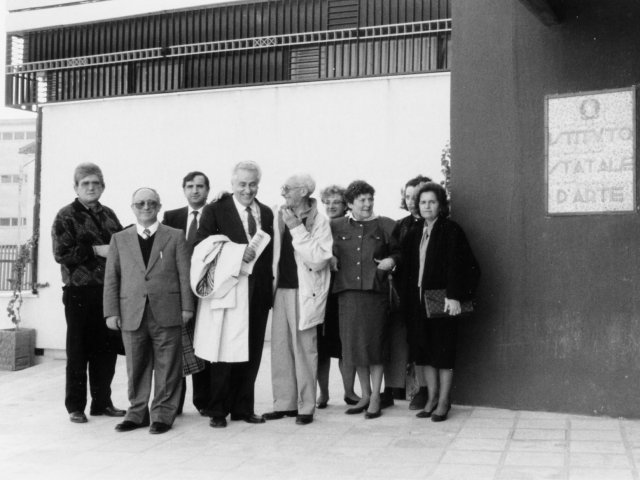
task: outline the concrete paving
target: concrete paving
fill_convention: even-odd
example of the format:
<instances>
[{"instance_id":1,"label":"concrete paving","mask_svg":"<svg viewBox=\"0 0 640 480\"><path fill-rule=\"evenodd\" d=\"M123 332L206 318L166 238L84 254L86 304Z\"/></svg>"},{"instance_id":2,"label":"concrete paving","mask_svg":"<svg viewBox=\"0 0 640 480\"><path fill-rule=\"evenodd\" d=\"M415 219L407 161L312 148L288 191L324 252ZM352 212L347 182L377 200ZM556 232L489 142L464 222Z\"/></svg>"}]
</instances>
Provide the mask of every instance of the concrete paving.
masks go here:
<instances>
[{"instance_id":1,"label":"concrete paving","mask_svg":"<svg viewBox=\"0 0 640 480\"><path fill-rule=\"evenodd\" d=\"M126 433L116 433L113 426L121 420L107 417L90 417L87 424L71 424L64 408L64 361L48 359L31 368L16 372L0 372L0 479L129 480L162 479L330 479L334 480L389 479L519 480L524 479L609 480L640 480L637 464L640 460L640 421L538 412L506 410L454 405L447 422L438 423L416 418L405 401L397 402L378 419L366 420L361 416L345 416L337 364L332 365L331 386L332 398L327 409L317 410L314 423L297 427L292 417L253 426L242 422L230 422L226 429L212 429L187 400L184 415L177 418L172 430L163 435L150 435L146 428ZM272 411L269 360L269 347L267 343L256 389L256 413ZM124 362L120 357L113 386L115 406L126 408L126 374Z\"/></svg>"}]
</instances>

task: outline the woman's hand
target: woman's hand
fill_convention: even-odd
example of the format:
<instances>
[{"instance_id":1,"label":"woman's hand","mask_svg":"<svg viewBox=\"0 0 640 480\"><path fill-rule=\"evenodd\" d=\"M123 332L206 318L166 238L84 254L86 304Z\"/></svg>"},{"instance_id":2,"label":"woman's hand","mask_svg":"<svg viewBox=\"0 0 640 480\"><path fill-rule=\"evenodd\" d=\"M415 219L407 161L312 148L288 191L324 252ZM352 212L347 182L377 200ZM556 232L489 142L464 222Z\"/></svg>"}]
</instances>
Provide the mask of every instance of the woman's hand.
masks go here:
<instances>
[{"instance_id":1,"label":"woman's hand","mask_svg":"<svg viewBox=\"0 0 640 480\"><path fill-rule=\"evenodd\" d=\"M445 298L444 311L446 313L448 312L451 316L455 316L460 314L461 312L461 305L459 301L458 300Z\"/></svg>"},{"instance_id":2,"label":"woman's hand","mask_svg":"<svg viewBox=\"0 0 640 480\"><path fill-rule=\"evenodd\" d=\"M392 270L395 266L395 261L391 258L390 257L380 260L374 259L374 262L378 263L377 268L384 271L388 271Z\"/></svg>"}]
</instances>

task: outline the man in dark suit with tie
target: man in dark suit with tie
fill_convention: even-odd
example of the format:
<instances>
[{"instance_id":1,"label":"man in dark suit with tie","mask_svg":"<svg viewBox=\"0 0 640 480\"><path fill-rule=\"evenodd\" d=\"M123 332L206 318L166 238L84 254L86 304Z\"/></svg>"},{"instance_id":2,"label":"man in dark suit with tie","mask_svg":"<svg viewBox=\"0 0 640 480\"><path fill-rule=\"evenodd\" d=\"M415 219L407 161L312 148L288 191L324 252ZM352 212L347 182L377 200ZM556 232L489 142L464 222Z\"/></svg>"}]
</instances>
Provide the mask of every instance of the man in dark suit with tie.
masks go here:
<instances>
[{"instance_id":1,"label":"man in dark suit with tie","mask_svg":"<svg viewBox=\"0 0 640 480\"><path fill-rule=\"evenodd\" d=\"M272 272L273 244L271 240L257 260L249 279L249 318L248 336L249 358L248 362L235 363L211 362L211 385L212 397L208 411L211 418L210 425L215 428L226 427L226 417L230 412L232 420L242 420L249 423L264 423L264 418L254 414L254 386L261 360L268 314L272 304ZM239 162L234 168L231 181L232 193L205 207L198 231L198 241L216 234L226 235L233 243L247 244L259 228L273 237L273 212L256 199L262 172L254 161ZM249 262L255 259L256 252L248 245L243 260Z\"/></svg>"},{"instance_id":2,"label":"man in dark suit with tie","mask_svg":"<svg viewBox=\"0 0 640 480\"><path fill-rule=\"evenodd\" d=\"M185 234L190 254L193 249L200 220L210 189L209 178L203 173L196 170L187 174L183 179L182 186L188 205L178 209L165 211L162 223L171 227L182 230ZM206 410L210 401L210 377L209 364L205 362L205 369L192 374L193 398L193 404L201 415L207 415ZM183 377L181 394L178 409L178 414L182 414L186 391L186 381ZM194 331L194 318L185 325L186 332L192 343ZM197 309L197 297L196 300L196 311Z\"/></svg>"},{"instance_id":3,"label":"man in dark suit with tie","mask_svg":"<svg viewBox=\"0 0 640 480\"><path fill-rule=\"evenodd\" d=\"M138 223L112 236L107 259L104 292L104 313L109 329L121 329L126 356L130 405L123 422L115 426L118 432L127 432L151 424L150 433L159 434L170 430L176 415L181 388L182 370L182 325L193 317L193 297L189 284L190 259L183 232L158 223L157 217L161 204L157 192L149 188L142 188L133 193L132 208ZM155 389L150 411L148 406L153 378Z\"/></svg>"}]
</instances>

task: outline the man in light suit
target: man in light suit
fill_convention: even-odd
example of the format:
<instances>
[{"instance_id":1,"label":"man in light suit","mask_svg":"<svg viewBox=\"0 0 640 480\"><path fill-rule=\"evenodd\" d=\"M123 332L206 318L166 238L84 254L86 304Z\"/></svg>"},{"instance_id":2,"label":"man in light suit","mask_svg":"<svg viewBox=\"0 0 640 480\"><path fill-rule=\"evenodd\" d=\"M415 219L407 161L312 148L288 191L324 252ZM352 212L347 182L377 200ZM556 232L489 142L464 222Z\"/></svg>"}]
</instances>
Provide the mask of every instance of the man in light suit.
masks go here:
<instances>
[{"instance_id":1,"label":"man in light suit","mask_svg":"<svg viewBox=\"0 0 640 480\"><path fill-rule=\"evenodd\" d=\"M231 412L231 420L242 420L248 423L264 423L264 418L254 414L254 386L261 360L268 314L272 304L272 276L273 243L271 240L257 260L249 279L249 310L248 340L249 362L230 363L226 362L211 362L211 377L212 397L208 412L211 417L210 426L217 428L223 428L227 426L226 417ZM239 162L234 168L232 174L232 195L225 196L216 202L208 204L204 209L197 236L198 241L216 234L226 235L232 243L247 244L259 228L273 238L273 214L271 209L258 202L256 198L262 171L254 161ZM257 254L247 245L243 261L251 262Z\"/></svg>"},{"instance_id":2,"label":"man in light suit","mask_svg":"<svg viewBox=\"0 0 640 480\"><path fill-rule=\"evenodd\" d=\"M210 191L210 185L208 177L204 173L197 171L188 173L183 179L182 186L188 205L182 208L165 211L162 223L171 227L184 231L190 253L193 249L198 227L207 198ZM193 404L201 415L206 416L208 405L210 401L210 367L208 362L201 362L205 364L205 369L192 374L193 398ZM183 377L181 393L178 409L178 414L182 414L186 391L186 382ZM194 326L194 318L185 327L188 336L193 342ZM183 358L184 362L185 375L196 370L191 368L188 358Z\"/></svg>"},{"instance_id":3,"label":"man in light suit","mask_svg":"<svg viewBox=\"0 0 640 480\"><path fill-rule=\"evenodd\" d=\"M115 426L118 432L127 432L151 424L150 433L164 433L171 428L178 406L182 374L182 355L181 326L193 317L193 298L189 284L190 261L184 235L181 231L158 223L157 217L161 204L157 192L149 188L140 188L133 193L132 208L137 220L136 224L112 236L106 266L104 294L104 314L109 328L121 329L126 356L130 405L123 422ZM155 389L150 411L148 405L155 370Z\"/></svg>"}]
</instances>

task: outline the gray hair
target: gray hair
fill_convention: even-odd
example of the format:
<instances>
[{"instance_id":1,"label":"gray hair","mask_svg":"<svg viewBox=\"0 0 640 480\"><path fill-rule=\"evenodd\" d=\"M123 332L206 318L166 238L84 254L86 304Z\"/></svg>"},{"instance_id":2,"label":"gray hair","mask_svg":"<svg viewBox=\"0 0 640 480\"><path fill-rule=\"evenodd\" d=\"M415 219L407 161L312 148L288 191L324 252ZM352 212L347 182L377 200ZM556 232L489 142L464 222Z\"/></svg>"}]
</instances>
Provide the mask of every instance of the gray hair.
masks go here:
<instances>
[{"instance_id":1,"label":"gray hair","mask_svg":"<svg viewBox=\"0 0 640 480\"><path fill-rule=\"evenodd\" d=\"M237 163L234 167L232 171L232 178L236 176L238 170L243 170L252 171L257 174L258 181L260 181L262 174L261 168L256 162L249 160L245 161L241 161Z\"/></svg>"},{"instance_id":2,"label":"gray hair","mask_svg":"<svg viewBox=\"0 0 640 480\"><path fill-rule=\"evenodd\" d=\"M85 162L80 164L75 168L74 173L74 183L76 186L79 185L80 180L88 176L93 175L97 175L103 187L105 186L103 174L99 166L93 163L89 162Z\"/></svg>"},{"instance_id":3,"label":"gray hair","mask_svg":"<svg viewBox=\"0 0 640 480\"><path fill-rule=\"evenodd\" d=\"M148 187L140 187L133 192L132 197L132 203L137 193L143 190L148 190L152 192L156 198L156 200L160 205L161 203L160 197L158 193L155 189Z\"/></svg>"},{"instance_id":4,"label":"gray hair","mask_svg":"<svg viewBox=\"0 0 640 480\"><path fill-rule=\"evenodd\" d=\"M316 183L314 179L309 174L303 173L301 174L296 174L289 177L295 179L297 186L305 188L308 192L307 197L314 193L316 187Z\"/></svg>"}]
</instances>

